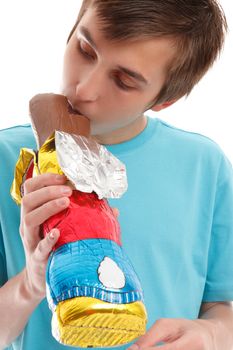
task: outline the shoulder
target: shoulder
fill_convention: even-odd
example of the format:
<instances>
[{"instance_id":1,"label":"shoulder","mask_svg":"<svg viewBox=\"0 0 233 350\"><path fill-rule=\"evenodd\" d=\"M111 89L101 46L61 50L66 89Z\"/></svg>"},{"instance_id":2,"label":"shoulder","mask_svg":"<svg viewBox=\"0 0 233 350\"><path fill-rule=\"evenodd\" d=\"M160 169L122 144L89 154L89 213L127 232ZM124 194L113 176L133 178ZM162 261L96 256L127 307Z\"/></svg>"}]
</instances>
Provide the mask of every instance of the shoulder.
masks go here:
<instances>
[{"instance_id":1,"label":"shoulder","mask_svg":"<svg viewBox=\"0 0 233 350\"><path fill-rule=\"evenodd\" d=\"M209 137L203 134L179 128L161 119L157 118L161 129L161 133L169 144L170 148L180 152L179 156L186 155L191 157L195 157L200 160L200 159L213 162L220 164L223 158L228 159L222 148L216 141Z\"/></svg>"},{"instance_id":2,"label":"shoulder","mask_svg":"<svg viewBox=\"0 0 233 350\"><path fill-rule=\"evenodd\" d=\"M20 149L22 147L34 148L37 146L36 145L34 137L31 126L30 124L23 124L21 125L16 125L8 128L2 129L0 131L0 153L9 152Z\"/></svg>"},{"instance_id":3,"label":"shoulder","mask_svg":"<svg viewBox=\"0 0 233 350\"><path fill-rule=\"evenodd\" d=\"M36 142L30 124L26 124L22 125L17 125L7 128L0 130L0 177L2 180L2 176L6 180L9 176L13 174L16 161L17 161L20 154L20 149L23 148L36 149Z\"/></svg>"}]
</instances>

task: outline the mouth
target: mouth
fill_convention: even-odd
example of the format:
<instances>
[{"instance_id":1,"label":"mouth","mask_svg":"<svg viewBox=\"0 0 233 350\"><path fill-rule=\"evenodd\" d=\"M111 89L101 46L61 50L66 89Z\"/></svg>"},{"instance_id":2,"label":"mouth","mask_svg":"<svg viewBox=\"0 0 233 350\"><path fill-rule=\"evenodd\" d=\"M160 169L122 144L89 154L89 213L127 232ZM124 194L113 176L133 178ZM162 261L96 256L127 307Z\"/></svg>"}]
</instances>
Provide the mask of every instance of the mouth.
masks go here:
<instances>
[{"instance_id":1,"label":"mouth","mask_svg":"<svg viewBox=\"0 0 233 350\"><path fill-rule=\"evenodd\" d=\"M70 101L68 99L68 112L72 114L83 115L78 109L74 109Z\"/></svg>"}]
</instances>

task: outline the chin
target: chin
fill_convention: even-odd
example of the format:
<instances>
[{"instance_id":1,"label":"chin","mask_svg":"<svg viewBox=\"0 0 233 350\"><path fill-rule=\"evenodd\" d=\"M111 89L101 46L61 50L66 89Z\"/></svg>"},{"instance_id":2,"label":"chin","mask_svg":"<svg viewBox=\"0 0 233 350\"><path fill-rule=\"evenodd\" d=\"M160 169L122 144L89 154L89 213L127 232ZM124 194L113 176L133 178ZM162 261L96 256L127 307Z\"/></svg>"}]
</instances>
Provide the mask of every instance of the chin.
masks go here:
<instances>
[{"instance_id":1,"label":"chin","mask_svg":"<svg viewBox=\"0 0 233 350\"><path fill-rule=\"evenodd\" d=\"M94 136L94 135L98 135L105 134L111 132L116 129L118 128L109 122L99 122L91 120L90 121L90 134Z\"/></svg>"}]
</instances>

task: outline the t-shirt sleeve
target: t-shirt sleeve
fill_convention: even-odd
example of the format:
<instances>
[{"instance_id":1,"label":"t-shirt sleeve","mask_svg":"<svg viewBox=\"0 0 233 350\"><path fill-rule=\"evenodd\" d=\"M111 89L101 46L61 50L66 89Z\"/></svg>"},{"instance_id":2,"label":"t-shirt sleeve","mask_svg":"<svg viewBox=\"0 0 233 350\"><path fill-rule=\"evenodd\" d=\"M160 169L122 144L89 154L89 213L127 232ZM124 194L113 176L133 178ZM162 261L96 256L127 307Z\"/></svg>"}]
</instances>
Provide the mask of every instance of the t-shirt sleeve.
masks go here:
<instances>
[{"instance_id":1,"label":"t-shirt sleeve","mask_svg":"<svg viewBox=\"0 0 233 350\"><path fill-rule=\"evenodd\" d=\"M204 293L203 298L203 302L226 301L233 301L233 169L232 164L223 152L219 168L218 178L216 190L214 210L213 215L211 237L208 259L208 267Z\"/></svg>"},{"instance_id":2,"label":"t-shirt sleeve","mask_svg":"<svg viewBox=\"0 0 233 350\"><path fill-rule=\"evenodd\" d=\"M0 222L0 287L4 284L6 283L7 279L6 265L5 260L5 251L3 241L2 231L1 224Z\"/></svg>"}]
</instances>

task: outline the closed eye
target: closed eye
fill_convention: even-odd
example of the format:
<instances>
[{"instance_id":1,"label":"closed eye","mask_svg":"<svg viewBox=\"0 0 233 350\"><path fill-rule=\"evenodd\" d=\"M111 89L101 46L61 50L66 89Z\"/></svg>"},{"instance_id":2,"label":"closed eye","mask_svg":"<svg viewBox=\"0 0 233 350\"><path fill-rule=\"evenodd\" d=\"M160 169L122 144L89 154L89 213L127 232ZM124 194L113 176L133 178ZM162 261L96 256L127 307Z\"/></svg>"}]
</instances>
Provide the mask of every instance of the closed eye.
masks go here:
<instances>
[{"instance_id":1,"label":"closed eye","mask_svg":"<svg viewBox=\"0 0 233 350\"><path fill-rule=\"evenodd\" d=\"M86 59L90 60L94 60L95 58L82 48L79 40L78 39L77 47L80 54ZM116 84L120 89L125 90L132 90L136 88L132 87L131 87L123 83L122 80L116 77L114 79Z\"/></svg>"},{"instance_id":2,"label":"closed eye","mask_svg":"<svg viewBox=\"0 0 233 350\"><path fill-rule=\"evenodd\" d=\"M96 59L86 51L82 49L84 48L81 47L80 41L78 41L78 49L81 54L86 57L92 59Z\"/></svg>"}]
</instances>

